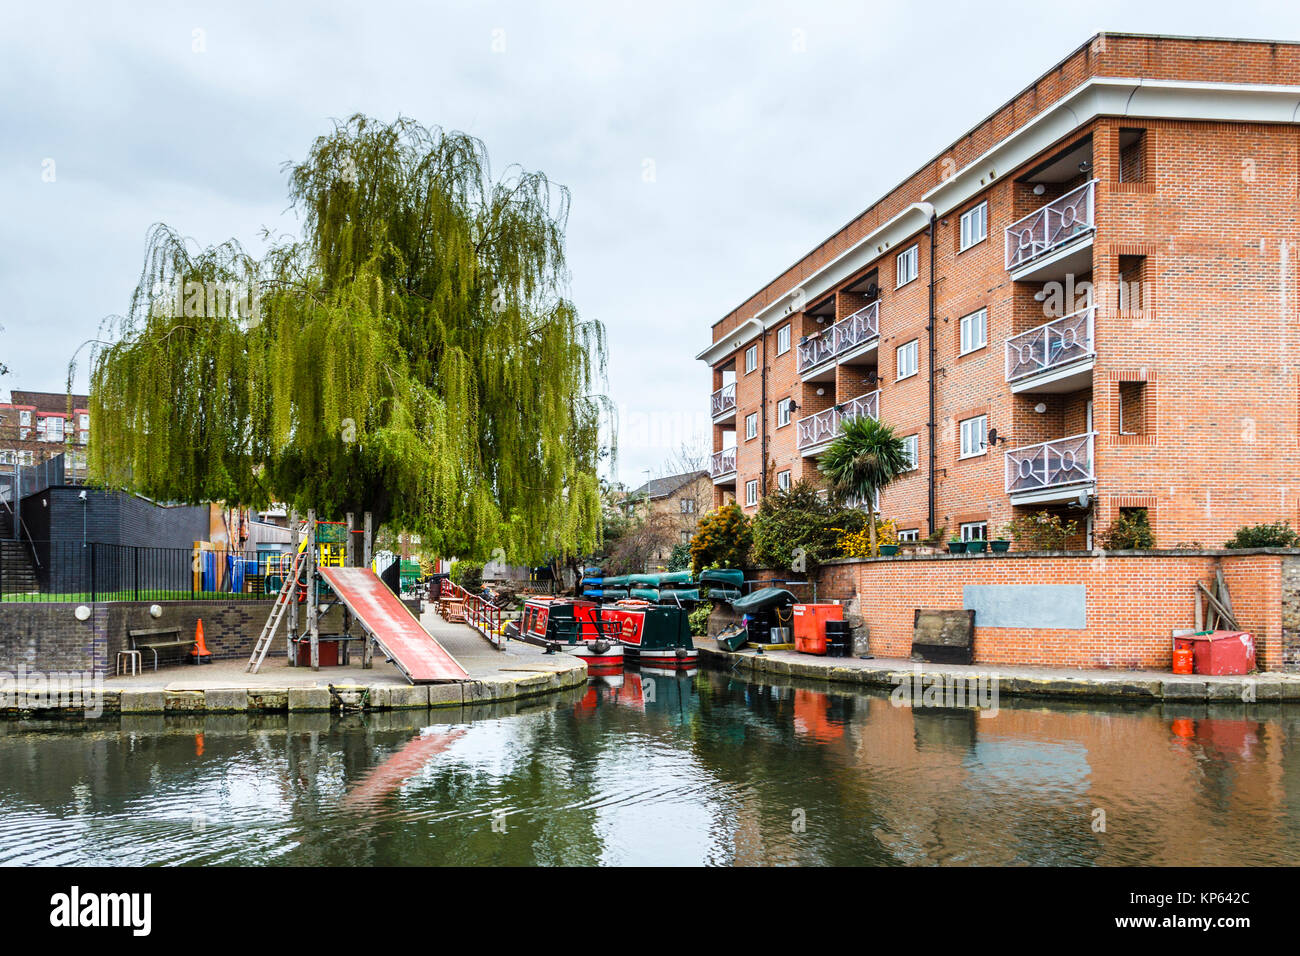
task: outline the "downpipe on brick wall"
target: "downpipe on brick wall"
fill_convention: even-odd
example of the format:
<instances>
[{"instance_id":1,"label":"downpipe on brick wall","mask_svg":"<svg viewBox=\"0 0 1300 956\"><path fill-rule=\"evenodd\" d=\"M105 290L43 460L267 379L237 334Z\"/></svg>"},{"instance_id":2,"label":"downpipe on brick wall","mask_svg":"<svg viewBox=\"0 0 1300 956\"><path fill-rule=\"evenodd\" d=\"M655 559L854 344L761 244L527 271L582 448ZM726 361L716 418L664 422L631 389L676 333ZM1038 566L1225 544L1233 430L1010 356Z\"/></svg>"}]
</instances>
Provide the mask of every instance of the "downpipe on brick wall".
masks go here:
<instances>
[{"instance_id":1,"label":"downpipe on brick wall","mask_svg":"<svg viewBox=\"0 0 1300 956\"><path fill-rule=\"evenodd\" d=\"M929 252L928 318L927 322L928 358L927 364L928 380L928 421L927 425L928 459L927 491L928 499L928 531L932 536L936 530L936 490L935 475L936 453L935 440L936 418L936 372L935 368L936 276L935 258L937 223L937 214L933 204L927 202L915 203L914 207L929 217Z\"/></svg>"}]
</instances>

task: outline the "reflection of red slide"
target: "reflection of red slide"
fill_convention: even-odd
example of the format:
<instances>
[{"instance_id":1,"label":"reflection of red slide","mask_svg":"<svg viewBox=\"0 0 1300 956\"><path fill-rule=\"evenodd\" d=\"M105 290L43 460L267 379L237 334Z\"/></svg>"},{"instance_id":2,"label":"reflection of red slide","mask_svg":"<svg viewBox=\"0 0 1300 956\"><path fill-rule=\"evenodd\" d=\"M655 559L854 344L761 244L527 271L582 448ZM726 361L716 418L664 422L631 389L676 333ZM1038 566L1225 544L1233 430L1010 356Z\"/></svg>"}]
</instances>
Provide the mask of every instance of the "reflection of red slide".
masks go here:
<instances>
[{"instance_id":1,"label":"reflection of red slide","mask_svg":"<svg viewBox=\"0 0 1300 956\"><path fill-rule=\"evenodd\" d=\"M398 789L411 777L419 772L432 758L448 749L453 742L462 736L467 731L463 728L452 731L418 735L364 776L353 789L348 792L343 801L344 806L353 809L372 805Z\"/></svg>"},{"instance_id":2,"label":"reflection of red slide","mask_svg":"<svg viewBox=\"0 0 1300 956\"><path fill-rule=\"evenodd\" d=\"M381 579L368 568L326 566L319 569L328 584L408 680L413 684L463 680L468 677L467 672L420 624L410 611Z\"/></svg>"}]
</instances>

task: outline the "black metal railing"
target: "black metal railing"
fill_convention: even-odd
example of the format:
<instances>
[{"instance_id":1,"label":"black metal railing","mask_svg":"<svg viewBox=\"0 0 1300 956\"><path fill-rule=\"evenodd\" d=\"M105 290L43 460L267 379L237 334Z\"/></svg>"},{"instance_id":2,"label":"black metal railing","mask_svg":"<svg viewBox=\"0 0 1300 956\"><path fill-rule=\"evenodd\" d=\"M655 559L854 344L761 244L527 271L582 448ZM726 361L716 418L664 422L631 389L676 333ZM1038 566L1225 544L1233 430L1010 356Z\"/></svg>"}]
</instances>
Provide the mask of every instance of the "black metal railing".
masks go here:
<instances>
[{"instance_id":1,"label":"black metal railing","mask_svg":"<svg viewBox=\"0 0 1300 956\"><path fill-rule=\"evenodd\" d=\"M288 559L264 552L163 548L62 541L4 542L0 549L0 602L72 602L151 601L217 599L259 599L275 595L283 582L283 566L287 567Z\"/></svg>"}]
</instances>

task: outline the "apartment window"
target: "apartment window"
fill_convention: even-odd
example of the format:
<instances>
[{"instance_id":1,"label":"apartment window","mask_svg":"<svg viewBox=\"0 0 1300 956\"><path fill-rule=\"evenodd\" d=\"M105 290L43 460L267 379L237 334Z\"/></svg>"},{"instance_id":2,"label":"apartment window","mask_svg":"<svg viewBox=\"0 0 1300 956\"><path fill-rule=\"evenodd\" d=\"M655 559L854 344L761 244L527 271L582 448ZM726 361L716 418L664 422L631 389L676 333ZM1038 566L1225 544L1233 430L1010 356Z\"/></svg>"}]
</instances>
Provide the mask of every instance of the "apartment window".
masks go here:
<instances>
[{"instance_id":1,"label":"apartment window","mask_svg":"<svg viewBox=\"0 0 1300 956\"><path fill-rule=\"evenodd\" d=\"M758 502L758 480L748 480L745 485L745 501L747 506L755 506Z\"/></svg>"},{"instance_id":2,"label":"apartment window","mask_svg":"<svg viewBox=\"0 0 1300 956\"><path fill-rule=\"evenodd\" d=\"M692 537L691 531L683 530L680 534L681 544L685 545L689 545Z\"/></svg>"},{"instance_id":3,"label":"apartment window","mask_svg":"<svg viewBox=\"0 0 1300 956\"><path fill-rule=\"evenodd\" d=\"M792 474L790 470L777 473L777 486L780 491L785 491L790 489L792 482Z\"/></svg>"},{"instance_id":4,"label":"apartment window","mask_svg":"<svg viewBox=\"0 0 1300 956\"><path fill-rule=\"evenodd\" d=\"M64 437L64 422L62 418L58 417L49 417L44 420L46 426L45 433L45 440L51 442L62 442Z\"/></svg>"},{"instance_id":5,"label":"apartment window","mask_svg":"<svg viewBox=\"0 0 1300 956\"><path fill-rule=\"evenodd\" d=\"M793 400L789 398L780 400L777 404L777 426L781 427L789 424L791 420L791 408Z\"/></svg>"},{"instance_id":6,"label":"apartment window","mask_svg":"<svg viewBox=\"0 0 1300 956\"><path fill-rule=\"evenodd\" d=\"M680 509L682 514L691 514L695 512L695 500L691 498L680 499Z\"/></svg>"},{"instance_id":7,"label":"apartment window","mask_svg":"<svg viewBox=\"0 0 1300 956\"><path fill-rule=\"evenodd\" d=\"M987 415L981 415L960 422L960 457L965 458L985 454L987 439Z\"/></svg>"},{"instance_id":8,"label":"apartment window","mask_svg":"<svg viewBox=\"0 0 1300 956\"><path fill-rule=\"evenodd\" d=\"M1118 170L1120 183L1137 183L1145 181L1146 165L1146 131L1142 129L1121 129L1119 140L1120 145Z\"/></svg>"},{"instance_id":9,"label":"apartment window","mask_svg":"<svg viewBox=\"0 0 1300 956\"><path fill-rule=\"evenodd\" d=\"M83 413L79 415L79 429L83 430L88 430L89 426L89 418L88 414Z\"/></svg>"},{"instance_id":10,"label":"apartment window","mask_svg":"<svg viewBox=\"0 0 1300 956\"><path fill-rule=\"evenodd\" d=\"M918 456L919 440L917 435L911 435L903 438L903 447L905 455L910 464L908 470L913 470L917 468L919 459Z\"/></svg>"},{"instance_id":11,"label":"apartment window","mask_svg":"<svg viewBox=\"0 0 1300 956\"><path fill-rule=\"evenodd\" d=\"M985 347L987 343L987 309L981 309L960 319L960 350L963 355Z\"/></svg>"},{"instance_id":12,"label":"apartment window","mask_svg":"<svg viewBox=\"0 0 1300 956\"><path fill-rule=\"evenodd\" d=\"M34 464L34 453L30 450L26 450L18 452L18 463L25 466L30 466Z\"/></svg>"},{"instance_id":13,"label":"apartment window","mask_svg":"<svg viewBox=\"0 0 1300 956\"><path fill-rule=\"evenodd\" d=\"M0 465L13 465L16 461L16 453L12 450L0 450Z\"/></svg>"},{"instance_id":14,"label":"apartment window","mask_svg":"<svg viewBox=\"0 0 1300 956\"><path fill-rule=\"evenodd\" d=\"M900 287L916 279L918 272L918 245L913 246L899 254L896 261L897 281L897 286Z\"/></svg>"},{"instance_id":15,"label":"apartment window","mask_svg":"<svg viewBox=\"0 0 1300 956\"><path fill-rule=\"evenodd\" d=\"M777 354L781 355L789 351L791 346L791 326L787 324L777 331Z\"/></svg>"},{"instance_id":16,"label":"apartment window","mask_svg":"<svg viewBox=\"0 0 1300 956\"><path fill-rule=\"evenodd\" d=\"M960 536L962 541L982 540L986 540L987 534L987 521L962 523L960 526Z\"/></svg>"},{"instance_id":17,"label":"apartment window","mask_svg":"<svg viewBox=\"0 0 1300 956\"><path fill-rule=\"evenodd\" d=\"M903 379L918 373L918 354L919 340L915 339L899 347L896 351L897 379Z\"/></svg>"},{"instance_id":18,"label":"apartment window","mask_svg":"<svg viewBox=\"0 0 1300 956\"><path fill-rule=\"evenodd\" d=\"M752 413L746 416L745 423L746 440L750 440L757 437L758 413Z\"/></svg>"},{"instance_id":19,"label":"apartment window","mask_svg":"<svg viewBox=\"0 0 1300 956\"><path fill-rule=\"evenodd\" d=\"M749 347L745 353L745 368L746 374L753 372L757 369L757 361L758 347L755 345Z\"/></svg>"},{"instance_id":20,"label":"apartment window","mask_svg":"<svg viewBox=\"0 0 1300 956\"><path fill-rule=\"evenodd\" d=\"M31 410L22 410L19 414L19 425L26 427L30 427L32 423L31 420Z\"/></svg>"},{"instance_id":21,"label":"apartment window","mask_svg":"<svg viewBox=\"0 0 1300 956\"><path fill-rule=\"evenodd\" d=\"M1146 382L1139 381L1119 382L1118 410L1117 421L1119 435L1142 435L1146 433Z\"/></svg>"},{"instance_id":22,"label":"apartment window","mask_svg":"<svg viewBox=\"0 0 1300 956\"><path fill-rule=\"evenodd\" d=\"M897 538L900 543L905 542L915 542L919 541L919 529L907 529L899 530L897 534Z\"/></svg>"},{"instance_id":23,"label":"apartment window","mask_svg":"<svg viewBox=\"0 0 1300 956\"><path fill-rule=\"evenodd\" d=\"M960 249L965 250L987 238L988 215L987 200L962 214L960 218Z\"/></svg>"}]
</instances>

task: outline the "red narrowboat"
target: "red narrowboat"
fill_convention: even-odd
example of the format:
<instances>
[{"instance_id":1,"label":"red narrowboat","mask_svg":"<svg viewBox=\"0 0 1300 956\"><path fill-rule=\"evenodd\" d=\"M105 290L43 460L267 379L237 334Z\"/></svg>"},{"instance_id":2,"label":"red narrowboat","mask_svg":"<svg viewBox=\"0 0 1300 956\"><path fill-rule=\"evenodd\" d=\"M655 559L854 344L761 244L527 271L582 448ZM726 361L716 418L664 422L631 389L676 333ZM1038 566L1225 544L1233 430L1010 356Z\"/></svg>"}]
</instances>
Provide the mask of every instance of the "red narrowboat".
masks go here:
<instances>
[{"instance_id":1,"label":"red narrowboat","mask_svg":"<svg viewBox=\"0 0 1300 956\"><path fill-rule=\"evenodd\" d=\"M604 632L621 643L630 658L645 666L669 669L685 669L698 667L698 652L694 646L690 631L687 612L679 606L653 604L647 601L624 600L601 606L599 613L604 622Z\"/></svg>"},{"instance_id":2,"label":"red narrowboat","mask_svg":"<svg viewBox=\"0 0 1300 956\"><path fill-rule=\"evenodd\" d=\"M623 667L624 648L619 641L602 633L607 629L599 617L599 605L592 601L562 597L534 596L526 600L516 634L508 632L508 636L555 651L560 651L584 658L590 674L616 672Z\"/></svg>"}]
</instances>

